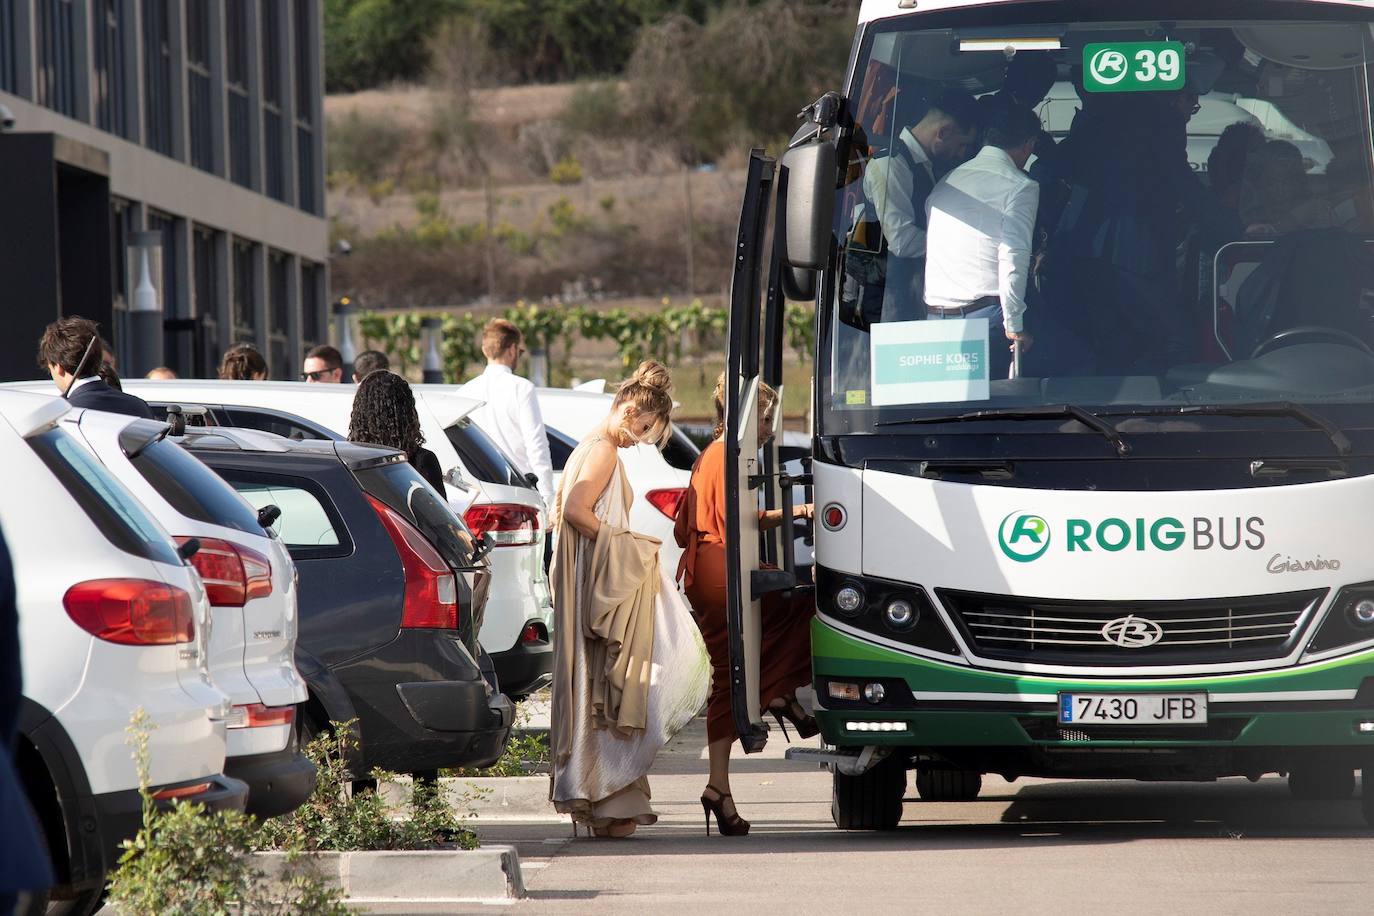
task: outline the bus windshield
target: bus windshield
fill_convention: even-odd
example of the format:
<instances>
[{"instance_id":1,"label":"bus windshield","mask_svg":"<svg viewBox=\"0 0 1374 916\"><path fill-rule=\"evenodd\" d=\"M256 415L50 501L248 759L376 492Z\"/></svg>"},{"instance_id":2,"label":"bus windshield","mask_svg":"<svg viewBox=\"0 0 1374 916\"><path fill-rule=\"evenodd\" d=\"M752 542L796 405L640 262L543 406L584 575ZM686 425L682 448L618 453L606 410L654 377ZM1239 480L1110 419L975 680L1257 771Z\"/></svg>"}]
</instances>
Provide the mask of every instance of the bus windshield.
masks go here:
<instances>
[{"instance_id":1,"label":"bus windshield","mask_svg":"<svg viewBox=\"0 0 1374 916\"><path fill-rule=\"evenodd\" d=\"M837 192L838 263L824 288L818 347L821 435L903 432L904 420L1070 404L1111 416L1140 408L1297 403L1342 425L1354 424L1374 401L1374 180L1371 176L1370 67L1374 46L1367 11L1337 5L1255 2L1213 4L1010 4L880 19L862 32L848 94L853 123L844 184ZM1032 112L1040 127L1018 130L1017 111ZM1071 12L1094 21L1052 21Z\"/></svg>"}]
</instances>

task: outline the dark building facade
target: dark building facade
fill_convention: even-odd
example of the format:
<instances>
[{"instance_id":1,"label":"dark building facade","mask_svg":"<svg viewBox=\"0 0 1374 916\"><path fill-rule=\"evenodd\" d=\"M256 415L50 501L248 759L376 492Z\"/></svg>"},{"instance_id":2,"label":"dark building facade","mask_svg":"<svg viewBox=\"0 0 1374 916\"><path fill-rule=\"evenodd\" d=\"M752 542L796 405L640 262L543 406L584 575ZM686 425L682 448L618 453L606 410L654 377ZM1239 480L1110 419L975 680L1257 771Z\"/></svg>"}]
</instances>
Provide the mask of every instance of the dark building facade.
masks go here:
<instances>
[{"instance_id":1,"label":"dark building facade","mask_svg":"<svg viewBox=\"0 0 1374 916\"><path fill-rule=\"evenodd\" d=\"M131 310L156 300L163 313L164 363L185 377L213 376L221 351L236 342L254 342L268 357L274 378L296 377L304 350L327 339L327 224L324 213L321 1L317 0L0 0L0 102L12 116L12 125L0 132L0 314L8 332L0 336L0 380L35 377L34 351L41 328L60 315L79 314L98 319L112 337L121 370L129 375L133 353Z\"/></svg>"}]
</instances>

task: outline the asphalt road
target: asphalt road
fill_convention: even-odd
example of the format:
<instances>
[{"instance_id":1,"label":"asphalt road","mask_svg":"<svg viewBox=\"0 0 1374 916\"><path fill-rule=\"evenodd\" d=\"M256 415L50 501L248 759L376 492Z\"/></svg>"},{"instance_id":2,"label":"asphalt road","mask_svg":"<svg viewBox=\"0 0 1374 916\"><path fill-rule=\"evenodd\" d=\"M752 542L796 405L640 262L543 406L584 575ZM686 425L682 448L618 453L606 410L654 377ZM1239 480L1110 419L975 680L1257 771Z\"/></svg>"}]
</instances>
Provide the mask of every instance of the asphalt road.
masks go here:
<instances>
[{"instance_id":1,"label":"asphalt road","mask_svg":"<svg viewBox=\"0 0 1374 916\"><path fill-rule=\"evenodd\" d=\"M829 816L829 774L785 762L780 735L757 757L738 753L732 783L741 812L754 826L747 838L706 837L698 797L705 783L701 720L662 753L651 779L660 821L629 840L572 839L570 826L552 819L478 822L484 843L513 843L520 850L529 897L508 907L523 913L747 914L951 911L981 913L1338 913L1374 913L1374 832L1365 828L1356 802L1292 801L1282 779L1191 784L986 779L980 799L967 803L925 803L910 791L900 829L884 834L837 831Z\"/></svg>"}]
</instances>

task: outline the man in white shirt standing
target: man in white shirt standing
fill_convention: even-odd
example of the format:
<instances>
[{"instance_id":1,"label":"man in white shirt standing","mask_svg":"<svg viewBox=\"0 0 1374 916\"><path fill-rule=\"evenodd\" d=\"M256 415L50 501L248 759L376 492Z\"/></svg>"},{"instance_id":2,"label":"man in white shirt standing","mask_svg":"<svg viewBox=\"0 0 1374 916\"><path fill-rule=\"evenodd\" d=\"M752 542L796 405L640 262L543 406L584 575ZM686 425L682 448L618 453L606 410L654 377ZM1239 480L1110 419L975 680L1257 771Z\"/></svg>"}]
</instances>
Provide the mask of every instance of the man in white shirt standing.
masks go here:
<instances>
[{"instance_id":1,"label":"man in white shirt standing","mask_svg":"<svg viewBox=\"0 0 1374 916\"><path fill-rule=\"evenodd\" d=\"M1012 350L1019 341L1023 353L1033 342L1023 323L1040 186L1023 171L1040 137L1040 122L1034 111L1024 106L1006 102L991 107L983 148L973 159L953 170L938 183L927 200L927 255L925 269L925 300L929 319L986 318L989 322L989 377L1006 379Z\"/></svg>"},{"instance_id":2,"label":"man in white shirt standing","mask_svg":"<svg viewBox=\"0 0 1374 916\"><path fill-rule=\"evenodd\" d=\"M538 491L549 509L553 504L553 473L545 428L533 384L513 371L524 349L521 331L508 320L497 318L489 322L483 331L482 350L488 362L484 373L465 384L458 393L484 403L469 416L486 435L511 458L522 473L534 473L538 479Z\"/></svg>"}]
</instances>

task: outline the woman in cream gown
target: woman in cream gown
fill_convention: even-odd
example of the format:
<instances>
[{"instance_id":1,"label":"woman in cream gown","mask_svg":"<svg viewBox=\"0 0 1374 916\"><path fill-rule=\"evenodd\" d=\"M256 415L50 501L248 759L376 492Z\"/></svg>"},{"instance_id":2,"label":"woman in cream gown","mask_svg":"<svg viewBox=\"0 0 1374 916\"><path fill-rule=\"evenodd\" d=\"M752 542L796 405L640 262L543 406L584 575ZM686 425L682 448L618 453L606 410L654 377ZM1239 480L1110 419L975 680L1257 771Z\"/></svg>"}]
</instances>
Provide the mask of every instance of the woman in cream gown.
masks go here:
<instances>
[{"instance_id":1,"label":"woman in cream gown","mask_svg":"<svg viewBox=\"0 0 1374 916\"><path fill-rule=\"evenodd\" d=\"M555 658L551 716L551 798L557 810L602 836L628 837L638 825L655 823L647 774L659 749L700 711L709 691L710 667L704 644L683 599L658 561L659 541L628 529L632 493L617 450L666 438L672 405L669 372L657 362L646 361L619 390L606 420L578 446L567 460L552 514L557 547L551 572L555 610Z\"/></svg>"}]
</instances>

